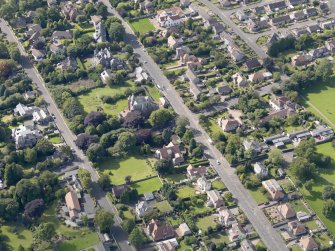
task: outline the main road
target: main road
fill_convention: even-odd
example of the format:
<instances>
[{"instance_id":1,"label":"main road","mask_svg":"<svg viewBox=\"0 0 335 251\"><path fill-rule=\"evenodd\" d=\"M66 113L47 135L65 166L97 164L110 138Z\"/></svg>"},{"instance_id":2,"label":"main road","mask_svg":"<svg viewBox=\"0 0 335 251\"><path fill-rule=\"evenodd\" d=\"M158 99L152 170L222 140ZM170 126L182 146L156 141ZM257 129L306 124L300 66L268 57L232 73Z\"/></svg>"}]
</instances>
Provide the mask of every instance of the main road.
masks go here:
<instances>
[{"instance_id":1,"label":"main road","mask_svg":"<svg viewBox=\"0 0 335 251\"><path fill-rule=\"evenodd\" d=\"M209 137L200 125L197 116L190 111L185 105L183 101L159 67L147 53L144 47L139 43L137 38L127 22L125 22L111 5L108 0L98 0L106 5L109 13L119 18L126 30L125 41L133 47L141 62L144 62L143 67L150 75L153 80L162 91L165 96L169 101L174 110L179 114L187 117L193 130L196 131L196 140L204 145L206 152L211 164L216 170L222 180L238 201L238 203L254 227L269 250L278 251L284 251L288 249L279 235L272 227L270 223L248 192L243 186L239 180L233 169L219 151L214 146L209 143ZM221 161L220 165L217 164L217 160Z\"/></svg>"},{"instance_id":2,"label":"main road","mask_svg":"<svg viewBox=\"0 0 335 251\"><path fill-rule=\"evenodd\" d=\"M136 249L127 244L128 237L121 227L122 220L119 217L116 208L109 200L104 192L97 183L99 176L96 170L92 166L90 162L80 149L76 146L75 141L76 137L69 128L60 111L59 111L46 86L43 79L28 58L25 50L20 41L19 42L10 26L2 19L0 19L0 25L1 31L6 35L8 42L13 42L17 44L21 54L21 64L28 76L38 88L48 105L48 109L50 113L54 114L55 118L55 122L67 145L74 149L75 155L75 160L73 164L84 168L90 172L92 180L92 186L93 194L97 201L98 205L106 211L114 213L115 217L115 224L112 233L118 244L121 250L128 251L132 251Z\"/></svg>"}]
</instances>

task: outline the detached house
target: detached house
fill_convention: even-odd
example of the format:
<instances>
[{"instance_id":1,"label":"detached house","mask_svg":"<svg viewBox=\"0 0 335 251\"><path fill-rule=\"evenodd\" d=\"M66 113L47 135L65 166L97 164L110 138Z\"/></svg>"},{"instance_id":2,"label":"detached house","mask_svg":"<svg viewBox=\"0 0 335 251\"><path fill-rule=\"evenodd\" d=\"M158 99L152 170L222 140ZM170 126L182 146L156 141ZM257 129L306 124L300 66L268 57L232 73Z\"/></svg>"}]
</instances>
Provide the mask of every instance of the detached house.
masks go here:
<instances>
[{"instance_id":1,"label":"detached house","mask_svg":"<svg viewBox=\"0 0 335 251\"><path fill-rule=\"evenodd\" d=\"M46 111L42 109L37 109L39 110L35 110L32 115L33 115L33 120L35 123L43 125L49 123L52 119L52 118Z\"/></svg>"},{"instance_id":2,"label":"detached house","mask_svg":"<svg viewBox=\"0 0 335 251\"><path fill-rule=\"evenodd\" d=\"M184 162L183 154L181 152L179 145L174 145L171 141L167 146L163 146L163 148L157 150L155 154L157 159L163 159L167 160L168 159L172 159L174 165L179 165Z\"/></svg>"},{"instance_id":3,"label":"detached house","mask_svg":"<svg viewBox=\"0 0 335 251\"><path fill-rule=\"evenodd\" d=\"M273 26L281 26L288 23L292 21L290 15L283 15L285 16L281 16L273 18L270 20L270 24Z\"/></svg>"},{"instance_id":4,"label":"detached house","mask_svg":"<svg viewBox=\"0 0 335 251\"><path fill-rule=\"evenodd\" d=\"M313 238L314 237L309 236L305 236L300 239L299 245L303 251L316 251L320 250L318 249L318 245L317 244Z\"/></svg>"},{"instance_id":5,"label":"detached house","mask_svg":"<svg viewBox=\"0 0 335 251\"><path fill-rule=\"evenodd\" d=\"M231 132L236 130L241 124L237 120L233 119L230 118L226 119L222 117L218 119L218 125L222 128L224 132Z\"/></svg>"},{"instance_id":6,"label":"detached house","mask_svg":"<svg viewBox=\"0 0 335 251\"><path fill-rule=\"evenodd\" d=\"M229 240L232 242L238 241L245 238L246 236L245 232L240 223L234 223L231 229L229 229Z\"/></svg>"},{"instance_id":7,"label":"detached house","mask_svg":"<svg viewBox=\"0 0 335 251\"><path fill-rule=\"evenodd\" d=\"M179 7L170 7L172 8L157 11L157 20L160 27L165 28L169 28L181 25L184 21L184 14L181 8Z\"/></svg>"},{"instance_id":8,"label":"detached house","mask_svg":"<svg viewBox=\"0 0 335 251\"><path fill-rule=\"evenodd\" d=\"M73 37L73 32L71 30L68 30L64 31L54 31L52 34L52 38L53 40L60 39L72 39Z\"/></svg>"},{"instance_id":9,"label":"detached house","mask_svg":"<svg viewBox=\"0 0 335 251\"><path fill-rule=\"evenodd\" d=\"M324 57L329 56L330 52L328 51L326 47L320 47L318 48L317 48L313 50L309 51L309 55L314 59Z\"/></svg>"},{"instance_id":10,"label":"detached house","mask_svg":"<svg viewBox=\"0 0 335 251\"><path fill-rule=\"evenodd\" d=\"M330 51L332 53L334 53L335 51L335 41L334 39L330 39L325 42L325 46L329 52Z\"/></svg>"},{"instance_id":11,"label":"detached house","mask_svg":"<svg viewBox=\"0 0 335 251\"><path fill-rule=\"evenodd\" d=\"M152 13L154 9L152 2L148 0L146 0L144 1L140 3L139 2L139 7L140 11L143 11L145 13Z\"/></svg>"},{"instance_id":12,"label":"detached house","mask_svg":"<svg viewBox=\"0 0 335 251\"><path fill-rule=\"evenodd\" d=\"M233 83L239 87L248 87L249 85L247 81L243 76L242 73L238 72L236 73L232 76Z\"/></svg>"},{"instance_id":13,"label":"detached house","mask_svg":"<svg viewBox=\"0 0 335 251\"><path fill-rule=\"evenodd\" d=\"M225 208L223 207L218 209L219 216L219 220L224 226L228 227L236 223L237 223L237 221L234 215L230 210L231 209Z\"/></svg>"},{"instance_id":14,"label":"detached house","mask_svg":"<svg viewBox=\"0 0 335 251\"><path fill-rule=\"evenodd\" d=\"M268 174L268 169L264 164L260 162L256 162L253 166L254 168L254 172L255 174L260 176L261 177L266 177Z\"/></svg>"},{"instance_id":15,"label":"detached house","mask_svg":"<svg viewBox=\"0 0 335 251\"><path fill-rule=\"evenodd\" d=\"M21 103L20 103L18 104L17 104L15 109L14 110L14 115L21 116L29 115L34 114L32 113L40 108L34 106L30 107L27 106Z\"/></svg>"},{"instance_id":16,"label":"detached house","mask_svg":"<svg viewBox=\"0 0 335 251\"><path fill-rule=\"evenodd\" d=\"M100 22L96 25L95 26L95 31L93 35L93 38L99 43L106 42L107 40L106 28L104 24L102 23L104 22Z\"/></svg>"},{"instance_id":17,"label":"detached house","mask_svg":"<svg viewBox=\"0 0 335 251\"><path fill-rule=\"evenodd\" d=\"M286 96L275 96L274 98L269 101L269 105L270 105L272 109L278 111L287 108L295 109L296 105L296 104L291 102Z\"/></svg>"},{"instance_id":18,"label":"detached house","mask_svg":"<svg viewBox=\"0 0 335 251\"><path fill-rule=\"evenodd\" d=\"M311 55L306 53L302 53L297 55L293 57L292 56L291 62L292 66L296 67L299 66L305 66L309 64L312 60L312 56L309 56Z\"/></svg>"},{"instance_id":19,"label":"detached house","mask_svg":"<svg viewBox=\"0 0 335 251\"><path fill-rule=\"evenodd\" d=\"M70 2L65 3L61 8L61 11L64 16L67 20L75 21L76 18L78 14L78 11L76 7L73 3L69 1Z\"/></svg>"},{"instance_id":20,"label":"detached house","mask_svg":"<svg viewBox=\"0 0 335 251\"><path fill-rule=\"evenodd\" d=\"M168 39L168 44L169 48L174 49L178 48L179 47L183 44L183 39L181 38L176 38L172 36L169 36Z\"/></svg>"},{"instance_id":21,"label":"detached house","mask_svg":"<svg viewBox=\"0 0 335 251\"><path fill-rule=\"evenodd\" d=\"M205 176L207 172L207 167L203 166L197 167L198 168L194 167L191 163L187 168L187 176L191 179L195 178L199 178Z\"/></svg>"},{"instance_id":22,"label":"detached house","mask_svg":"<svg viewBox=\"0 0 335 251\"><path fill-rule=\"evenodd\" d=\"M78 218L79 218L79 214L81 211L81 209L77 195L77 193L73 191L71 191L67 193L65 197L66 207L67 207L70 219L73 221Z\"/></svg>"},{"instance_id":23,"label":"detached house","mask_svg":"<svg viewBox=\"0 0 335 251\"><path fill-rule=\"evenodd\" d=\"M197 181L197 185L198 189L202 192L206 192L210 190L211 188L211 182L209 181L203 176L204 177L200 177Z\"/></svg>"},{"instance_id":24,"label":"detached house","mask_svg":"<svg viewBox=\"0 0 335 251\"><path fill-rule=\"evenodd\" d=\"M261 66L261 65L257 58L253 58L248 60L244 63L244 67L246 68L247 71L255 70L253 69L260 68Z\"/></svg>"},{"instance_id":25,"label":"detached house","mask_svg":"<svg viewBox=\"0 0 335 251\"><path fill-rule=\"evenodd\" d=\"M136 215L141 218L142 217L148 213L152 211L152 207L145 201L141 201L137 203L135 207Z\"/></svg>"},{"instance_id":26,"label":"detached house","mask_svg":"<svg viewBox=\"0 0 335 251\"><path fill-rule=\"evenodd\" d=\"M277 209L279 212L284 218L284 219L288 219L293 218L297 215L296 214L294 210L291 206L290 204L286 203L282 204L281 204L277 206Z\"/></svg>"},{"instance_id":27,"label":"detached house","mask_svg":"<svg viewBox=\"0 0 335 251\"><path fill-rule=\"evenodd\" d=\"M12 130L12 137L15 141L16 147L17 149L21 149L34 146L36 143L42 136L39 131L32 126L28 126L20 125L19 126L13 129Z\"/></svg>"},{"instance_id":28,"label":"detached house","mask_svg":"<svg viewBox=\"0 0 335 251\"><path fill-rule=\"evenodd\" d=\"M209 190L211 191L207 191L207 198L208 200L207 205L211 207L218 208L224 207L225 205L225 203L222 197L218 191L216 190Z\"/></svg>"},{"instance_id":29,"label":"detached house","mask_svg":"<svg viewBox=\"0 0 335 251\"><path fill-rule=\"evenodd\" d=\"M234 61L238 63L243 61L245 59L245 55L234 45L228 45L227 49L228 49L229 54Z\"/></svg>"},{"instance_id":30,"label":"detached house","mask_svg":"<svg viewBox=\"0 0 335 251\"><path fill-rule=\"evenodd\" d=\"M284 196L285 196L282 188L275 179L268 179L270 180L262 181L262 184L265 189L266 189L270 196L272 200L280 200L284 198Z\"/></svg>"},{"instance_id":31,"label":"detached house","mask_svg":"<svg viewBox=\"0 0 335 251\"><path fill-rule=\"evenodd\" d=\"M175 230L170 226L165 223L152 219L148 225L147 227L147 231L150 237L155 241L159 241L164 240L175 237Z\"/></svg>"},{"instance_id":32,"label":"detached house","mask_svg":"<svg viewBox=\"0 0 335 251\"><path fill-rule=\"evenodd\" d=\"M292 221L288 223L288 228L292 235L295 236L299 236L307 233L307 232L306 228L304 224L298 221Z\"/></svg>"},{"instance_id":33,"label":"detached house","mask_svg":"<svg viewBox=\"0 0 335 251\"><path fill-rule=\"evenodd\" d=\"M286 1L280 1L278 2L270 3L270 4L266 6L267 11L270 12L276 12L287 8L287 6L285 2Z\"/></svg>"}]
</instances>

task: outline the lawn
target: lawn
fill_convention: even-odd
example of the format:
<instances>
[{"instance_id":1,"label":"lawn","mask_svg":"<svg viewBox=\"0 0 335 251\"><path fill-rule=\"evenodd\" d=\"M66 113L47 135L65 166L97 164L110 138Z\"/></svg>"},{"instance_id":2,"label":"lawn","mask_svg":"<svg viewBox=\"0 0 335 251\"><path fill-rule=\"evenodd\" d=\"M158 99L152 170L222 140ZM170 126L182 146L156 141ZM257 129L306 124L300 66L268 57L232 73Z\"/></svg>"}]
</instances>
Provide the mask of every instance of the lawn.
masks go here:
<instances>
[{"instance_id":1,"label":"lawn","mask_svg":"<svg viewBox=\"0 0 335 251\"><path fill-rule=\"evenodd\" d=\"M294 200L296 201L291 201L290 204L295 211L297 212L302 211L300 212L305 212L309 214L310 214L309 210L307 209L301 200Z\"/></svg>"},{"instance_id":2,"label":"lawn","mask_svg":"<svg viewBox=\"0 0 335 251\"><path fill-rule=\"evenodd\" d=\"M142 35L155 30L155 28L148 18L142 18L144 19L139 19L135 21L130 22L130 25L134 32L138 32Z\"/></svg>"},{"instance_id":3,"label":"lawn","mask_svg":"<svg viewBox=\"0 0 335 251\"><path fill-rule=\"evenodd\" d=\"M149 192L153 192L159 190L162 186L162 184L159 178L158 177L154 177L143 181L137 182L132 184L131 187L137 190L139 194L143 194Z\"/></svg>"},{"instance_id":4,"label":"lawn","mask_svg":"<svg viewBox=\"0 0 335 251\"><path fill-rule=\"evenodd\" d=\"M226 243L230 243L228 236L222 233L216 233L209 236L211 242L215 243L216 244L220 244L225 242Z\"/></svg>"},{"instance_id":5,"label":"lawn","mask_svg":"<svg viewBox=\"0 0 335 251\"><path fill-rule=\"evenodd\" d=\"M259 188L253 189L248 189L249 192L256 202L258 204L264 203L264 202L268 201L267 193L263 194L260 189L260 186Z\"/></svg>"},{"instance_id":6,"label":"lawn","mask_svg":"<svg viewBox=\"0 0 335 251\"><path fill-rule=\"evenodd\" d=\"M216 181L212 182L212 189L221 190L225 189L226 187L224 183L220 180L214 180Z\"/></svg>"},{"instance_id":7,"label":"lawn","mask_svg":"<svg viewBox=\"0 0 335 251\"><path fill-rule=\"evenodd\" d=\"M159 91L156 86L147 86L146 88L149 94L155 101L159 101L160 96L161 98Z\"/></svg>"},{"instance_id":8,"label":"lawn","mask_svg":"<svg viewBox=\"0 0 335 251\"><path fill-rule=\"evenodd\" d=\"M173 183L179 183L179 181L180 181L187 178L186 175L181 173L182 174L172 174L164 176L164 180L165 178L168 182Z\"/></svg>"},{"instance_id":9,"label":"lawn","mask_svg":"<svg viewBox=\"0 0 335 251\"><path fill-rule=\"evenodd\" d=\"M157 202L155 205L155 206L159 211L163 213L168 212L174 211L173 210L173 208L172 207L167 200L163 200L165 201Z\"/></svg>"},{"instance_id":10,"label":"lawn","mask_svg":"<svg viewBox=\"0 0 335 251\"><path fill-rule=\"evenodd\" d=\"M330 156L332 160L330 166L321 168L319 170L322 177L331 182L335 184L335 150L332 146L332 142L328 142L323 144L317 145L317 152L321 153L327 156Z\"/></svg>"},{"instance_id":11,"label":"lawn","mask_svg":"<svg viewBox=\"0 0 335 251\"><path fill-rule=\"evenodd\" d=\"M298 244L294 244L296 245L290 246L290 249L293 251L302 251L302 250Z\"/></svg>"},{"instance_id":12,"label":"lawn","mask_svg":"<svg viewBox=\"0 0 335 251\"><path fill-rule=\"evenodd\" d=\"M304 98L317 108L317 109L321 111L325 117L329 119L333 124L332 127L335 123L335 113L333 108L335 107L335 98L334 100L335 92L335 81L334 77L328 81L323 83L321 82L317 84L314 83L313 85L304 92ZM307 107L311 112L316 113L316 115L321 117L324 118L323 116L306 102L303 102L303 105Z\"/></svg>"},{"instance_id":13,"label":"lawn","mask_svg":"<svg viewBox=\"0 0 335 251\"><path fill-rule=\"evenodd\" d=\"M50 138L49 137L49 141L54 144L58 144L62 143L62 141L60 137L59 136L55 136Z\"/></svg>"},{"instance_id":14,"label":"lawn","mask_svg":"<svg viewBox=\"0 0 335 251\"><path fill-rule=\"evenodd\" d=\"M33 235L31 231L21 226L13 225L4 225L0 227L1 232L8 237L8 243L13 250L18 250L18 248L21 244L24 248L28 249L31 245L33 241ZM16 228L16 233L12 233L14 232L10 230L14 228Z\"/></svg>"},{"instance_id":15,"label":"lawn","mask_svg":"<svg viewBox=\"0 0 335 251\"><path fill-rule=\"evenodd\" d=\"M305 222L306 227L310 228L308 229L311 230L315 230L319 228L320 227L316 224L315 220L310 220L312 221Z\"/></svg>"},{"instance_id":16,"label":"lawn","mask_svg":"<svg viewBox=\"0 0 335 251\"><path fill-rule=\"evenodd\" d=\"M217 224L214 220L215 218L215 216L213 215L209 215L211 216L207 216L203 218L198 218L196 224L196 225L200 230L205 231L210 227L215 228Z\"/></svg>"},{"instance_id":17,"label":"lawn","mask_svg":"<svg viewBox=\"0 0 335 251\"><path fill-rule=\"evenodd\" d=\"M79 96L78 99L81 104L83 107L84 111L88 113L93 111L97 111L97 108L101 108L103 109L105 113L112 115L116 115L123 110L127 105L127 98L122 99L118 100L115 104L111 104L103 103L101 99L104 96L113 96L116 94L122 94L129 88L133 90L134 86L129 83L124 86L120 86L110 87L108 86L96 88L87 93L84 94Z\"/></svg>"},{"instance_id":18,"label":"lawn","mask_svg":"<svg viewBox=\"0 0 335 251\"><path fill-rule=\"evenodd\" d=\"M154 159L150 158L143 158L139 156L129 156L124 159L120 159L110 158L101 163L99 167L100 172L104 173L109 175L111 180L112 184L116 185L125 184L125 177L130 175L132 181L139 180L148 177L156 175L156 171L153 170L154 163Z\"/></svg>"},{"instance_id":19,"label":"lawn","mask_svg":"<svg viewBox=\"0 0 335 251\"><path fill-rule=\"evenodd\" d=\"M186 185L182 185L184 186L180 186L177 191L177 196L180 198L185 199L183 198L188 198L194 196L195 196L195 189L193 187Z\"/></svg>"},{"instance_id":20,"label":"lawn","mask_svg":"<svg viewBox=\"0 0 335 251\"><path fill-rule=\"evenodd\" d=\"M90 233L84 234L83 233L80 237L70 240L68 240L64 242L60 245L60 251L78 251L92 246L98 243L99 242L99 238L97 234L93 232Z\"/></svg>"}]
</instances>

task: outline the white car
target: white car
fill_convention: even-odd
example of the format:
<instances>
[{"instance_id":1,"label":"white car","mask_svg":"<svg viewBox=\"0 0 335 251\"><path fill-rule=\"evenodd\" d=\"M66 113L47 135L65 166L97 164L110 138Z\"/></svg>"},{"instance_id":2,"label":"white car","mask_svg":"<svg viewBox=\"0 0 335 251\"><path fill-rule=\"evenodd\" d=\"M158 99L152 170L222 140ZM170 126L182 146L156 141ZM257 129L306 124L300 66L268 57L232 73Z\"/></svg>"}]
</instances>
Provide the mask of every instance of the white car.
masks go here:
<instances>
[{"instance_id":1,"label":"white car","mask_svg":"<svg viewBox=\"0 0 335 251\"><path fill-rule=\"evenodd\" d=\"M220 165L221 164L219 160L217 160L217 164Z\"/></svg>"}]
</instances>

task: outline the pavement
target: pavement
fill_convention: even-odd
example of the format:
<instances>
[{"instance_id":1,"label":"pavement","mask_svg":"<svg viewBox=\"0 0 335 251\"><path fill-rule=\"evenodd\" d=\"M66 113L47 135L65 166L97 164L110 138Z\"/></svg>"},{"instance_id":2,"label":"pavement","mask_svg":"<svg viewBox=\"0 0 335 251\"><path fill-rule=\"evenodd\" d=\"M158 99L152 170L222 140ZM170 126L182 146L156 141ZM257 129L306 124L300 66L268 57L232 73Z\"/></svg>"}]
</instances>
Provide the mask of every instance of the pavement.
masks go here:
<instances>
[{"instance_id":1,"label":"pavement","mask_svg":"<svg viewBox=\"0 0 335 251\"><path fill-rule=\"evenodd\" d=\"M74 166L79 166L89 171L92 179L92 188L93 194L97 201L97 204L106 211L114 213L115 217L115 224L112 233L119 245L121 250L130 251L136 250L127 244L128 236L126 233L121 227L122 220L118 215L116 208L109 200L104 192L97 183L99 176L96 170L92 166L90 162L80 149L76 146L75 141L76 137L68 127L66 122L61 113L58 109L49 92L49 91L45 85L44 81L36 69L30 61L24 48L17 38L9 25L2 19L0 19L0 26L1 30L6 36L9 42L13 42L17 44L21 54L21 64L28 76L39 89L48 105L48 109L50 113L54 114L55 118L55 122L67 145L68 145L74 150L75 156Z\"/></svg>"},{"instance_id":2,"label":"pavement","mask_svg":"<svg viewBox=\"0 0 335 251\"><path fill-rule=\"evenodd\" d=\"M272 227L270 223L255 202L247 190L242 185L234 170L222 155L214 146L209 143L210 138L200 125L197 116L186 107L182 99L158 66L147 53L145 48L139 43L134 33L130 27L119 15L112 7L108 0L98 0L107 6L108 12L120 19L126 30L125 41L134 48L134 52L138 55L140 62L144 62L143 67L149 74L158 87L169 101L176 113L187 117L190 122L190 126L195 132L195 137L198 142L202 143L204 147L211 165L213 166L226 186L233 194L238 201L239 205L244 212L255 229L269 250L278 251L283 251L288 250L284 242L276 231ZM220 160L221 164L217 164L217 160Z\"/></svg>"}]
</instances>

